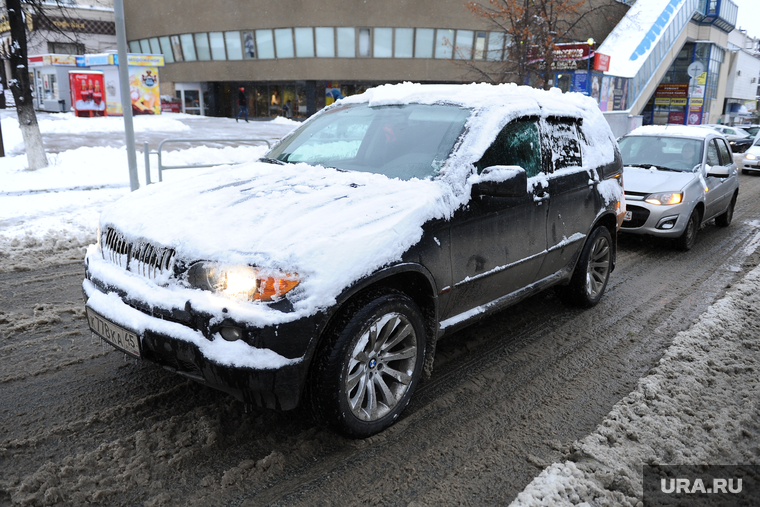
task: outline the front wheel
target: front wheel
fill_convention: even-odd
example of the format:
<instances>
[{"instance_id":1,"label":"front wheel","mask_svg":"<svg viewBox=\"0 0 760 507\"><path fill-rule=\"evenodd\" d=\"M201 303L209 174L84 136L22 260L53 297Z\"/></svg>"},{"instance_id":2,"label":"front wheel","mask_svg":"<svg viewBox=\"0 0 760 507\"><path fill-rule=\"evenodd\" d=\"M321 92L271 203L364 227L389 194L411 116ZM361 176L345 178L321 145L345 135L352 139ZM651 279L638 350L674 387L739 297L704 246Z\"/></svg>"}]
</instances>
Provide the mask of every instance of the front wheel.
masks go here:
<instances>
[{"instance_id":1,"label":"front wheel","mask_svg":"<svg viewBox=\"0 0 760 507\"><path fill-rule=\"evenodd\" d=\"M426 346L425 327L419 308L408 296L393 292L358 300L339 320L327 341L318 353L313 371L310 397L315 414L320 422L326 423L347 436L361 438L370 436L392 425L407 405L421 377Z\"/></svg>"},{"instance_id":2,"label":"front wheel","mask_svg":"<svg viewBox=\"0 0 760 507\"><path fill-rule=\"evenodd\" d=\"M676 241L676 245L679 250L686 251L690 250L696 242L697 233L699 229L701 218L700 212L696 209L694 209L690 216L685 229L681 235Z\"/></svg>"},{"instance_id":3,"label":"front wheel","mask_svg":"<svg viewBox=\"0 0 760 507\"><path fill-rule=\"evenodd\" d=\"M586 242L569 284L560 288L560 296L565 303L587 308L596 305L600 300L605 290L611 270L612 262L612 240L609 230L603 225L593 230Z\"/></svg>"}]
</instances>

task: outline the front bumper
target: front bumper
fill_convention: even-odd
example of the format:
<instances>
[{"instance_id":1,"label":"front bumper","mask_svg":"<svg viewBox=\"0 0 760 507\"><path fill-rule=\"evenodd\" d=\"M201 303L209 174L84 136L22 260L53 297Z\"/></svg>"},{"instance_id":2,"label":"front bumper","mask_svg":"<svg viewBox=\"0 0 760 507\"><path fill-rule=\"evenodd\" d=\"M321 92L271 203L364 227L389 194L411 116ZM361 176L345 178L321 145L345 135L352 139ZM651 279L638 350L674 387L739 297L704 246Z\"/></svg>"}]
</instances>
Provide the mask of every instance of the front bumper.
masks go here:
<instances>
[{"instance_id":1,"label":"front bumper","mask_svg":"<svg viewBox=\"0 0 760 507\"><path fill-rule=\"evenodd\" d=\"M188 303L183 310L147 306L95 279L88 273L82 284L87 307L113 323L135 333L139 337L141 358L199 382L228 393L245 403L273 409L290 410L299 404L318 333L317 317L313 316L275 325L257 326L228 319L218 322L203 312L194 310ZM242 328L244 338L232 342L224 340L217 330L223 325ZM279 352L265 346L278 344Z\"/></svg>"},{"instance_id":2,"label":"front bumper","mask_svg":"<svg viewBox=\"0 0 760 507\"><path fill-rule=\"evenodd\" d=\"M753 171L760 171L760 159L750 160L745 158L741 158L741 166L742 170Z\"/></svg>"},{"instance_id":3,"label":"front bumper","mask_svg":"<svg viewBox=\"0 0 760 507\"><path fill-rule=\"evenodd\" d=\"M691 211L685 203L667 206L650 204L642 200L632 200L626 199L626 212L630 214L630 219L623 221L620 231L626 233L653 235L662 237L673 238L681 236L686 227Z\"/></svg>"}]
</instances>

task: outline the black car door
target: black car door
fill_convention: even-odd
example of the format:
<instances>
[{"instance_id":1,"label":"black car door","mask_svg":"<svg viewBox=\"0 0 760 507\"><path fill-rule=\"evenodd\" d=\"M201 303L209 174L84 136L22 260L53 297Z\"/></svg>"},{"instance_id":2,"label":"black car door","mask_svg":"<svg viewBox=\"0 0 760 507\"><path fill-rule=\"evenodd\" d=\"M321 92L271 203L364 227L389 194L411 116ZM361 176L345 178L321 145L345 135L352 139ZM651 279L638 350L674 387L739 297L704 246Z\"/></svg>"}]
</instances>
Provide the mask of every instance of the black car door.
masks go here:
<instances>
[{"instance_id":1,"label":"black car door","mask_svg":"<svg viewBox=\"0 0 760 507\"><path fill-rule=\"evenodd\" d=\"M545 151L551 154L548 163L551 173L548 178L549 207L547 222L547 253L538 275L539 279L552 275L569 266L584 243L586 236L600 209L597 187L599 183L597 172L584 167L579 138L582 133L577 121L573 118L550 118L543 123L546 132L544 138L548 145Z\"/></svg>"},{"instance_id":2,"label":"black car door","mask_svg":"<svg viewBox=\"0 0 760 507\"><path fill-rule=\"evenodd\" d=\"M510 165L524 167L528 177L528 187L524 195L517 197L499 197L475 194L467 207L457 211L453 217L450 236L453 283L448 307L442 317L456 320L456 316L527 286L534 281L546 249L546 231L545 174L542 163L540 133L537 118L524 118L509 123L499 134L477 165L479 171L494 165Z\"/></svg>"}]
</instances>

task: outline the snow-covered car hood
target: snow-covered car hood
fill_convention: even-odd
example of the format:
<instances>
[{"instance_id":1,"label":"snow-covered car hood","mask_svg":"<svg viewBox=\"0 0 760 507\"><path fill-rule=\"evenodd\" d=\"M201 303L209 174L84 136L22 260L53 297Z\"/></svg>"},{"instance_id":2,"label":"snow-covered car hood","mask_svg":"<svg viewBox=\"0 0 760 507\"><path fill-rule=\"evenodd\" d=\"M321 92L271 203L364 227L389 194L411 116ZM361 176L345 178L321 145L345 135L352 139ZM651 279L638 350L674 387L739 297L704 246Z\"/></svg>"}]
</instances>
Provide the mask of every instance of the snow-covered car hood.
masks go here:
<instances>
[{"instance_id":1,"label":"snow-covered car hood","mask_svg":"<svg viewBox=\"0 0 760 507\"><path fill-rule=\"evenodd\" d=\"M647 193L677 191L682 189L690 182L699 177L699 173L689 172L682 172L664 171L653 168L643 168L626 166L624 169L624 182L626 191Z\"/></svg>"},{"instance_id":2,"label":"snow-covered car hood","mask_svg":"<svg viewBox=\"0 0 760 507\"><path fill-rule=\"evenodd\" d=\"M296 302L296 309L305 310L332 304L339 293L352 282L389 263L400 260L403 253L421 239L423 223L431 219L451 216L455 200L450 186L440 181L420 180L402 181L371 173L345 172L302 164L284 166L257 162L234 167L222 167L195 178L177 183L152 185L127 196L105 209L101 216L101 230L113 226L131 242L144 240L175 249L177 258L187 261L208 260L234 264L241 263L299 273L305 300Z\"/></svg>"}]
</instances>

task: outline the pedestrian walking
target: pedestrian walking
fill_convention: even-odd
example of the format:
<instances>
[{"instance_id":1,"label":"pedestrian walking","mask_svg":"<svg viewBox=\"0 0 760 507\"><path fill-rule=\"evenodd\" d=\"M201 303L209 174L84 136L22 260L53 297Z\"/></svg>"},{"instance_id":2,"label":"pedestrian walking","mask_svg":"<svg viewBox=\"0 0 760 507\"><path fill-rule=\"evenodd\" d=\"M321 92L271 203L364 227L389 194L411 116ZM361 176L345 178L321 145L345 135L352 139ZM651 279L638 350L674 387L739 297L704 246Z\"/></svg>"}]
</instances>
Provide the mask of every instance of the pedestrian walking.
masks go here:
<instances>
[{"instance_id":1,"label":"pedestrian walking","mask_svg":"<svg viewBox=\"0 0 760 507\"><path fill-rule=\"evenodd\" d=\"M248 122L248 118L247 99L245 94L244 87L240 87L239 90L238 98L239 112L236 118L236 122L238 122L241 115L244 115L245 122Z\"/></svg>"}]
</instances>

